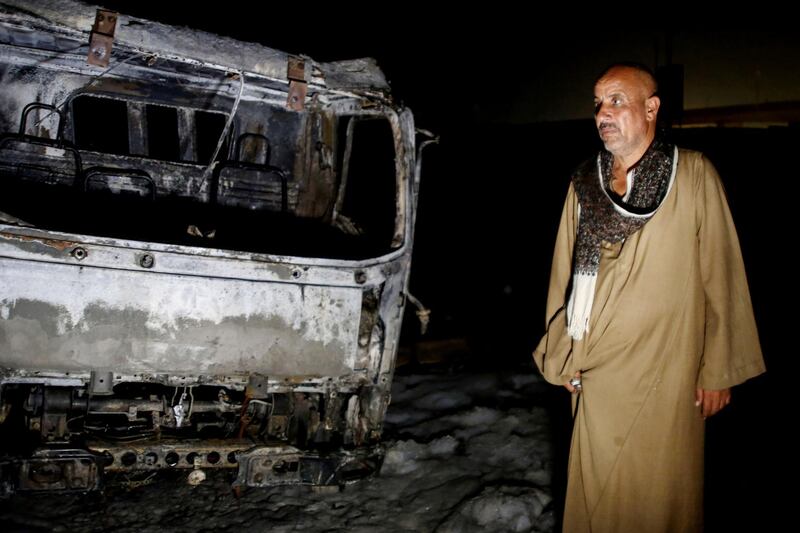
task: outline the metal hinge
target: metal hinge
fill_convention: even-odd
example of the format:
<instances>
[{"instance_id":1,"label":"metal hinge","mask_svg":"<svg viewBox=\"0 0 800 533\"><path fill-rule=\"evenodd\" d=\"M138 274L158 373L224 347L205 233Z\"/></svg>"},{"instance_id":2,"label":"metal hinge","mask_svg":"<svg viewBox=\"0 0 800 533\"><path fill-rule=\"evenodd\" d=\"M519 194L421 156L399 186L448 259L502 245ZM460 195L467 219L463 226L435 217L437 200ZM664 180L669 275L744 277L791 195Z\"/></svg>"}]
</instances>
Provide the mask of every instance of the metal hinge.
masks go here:
<instances>
[{"instance_id":1,"label":"metal hinge","mask_svg":"<svg viewBox=\"0 0 800 533\"><path fill-rule=\"evenodd\" d=\"M297 111L302 111L304 108L304 104L307 91L307 84L305 76L305 60L295 57L288 57L287 76L289 80L289 86L287 98L287 108Z\"/></svg>"},{"instance_id":2,"label":"metal hinge","mask_svg":"<svg viewBox=\"0 0 800 533\"><path fill-rule=\"evenodd\" d=\"M102 9L97 9L95 22L92 28L90 36L89 50L87 60L89 64L107 68L109 64L118 15L118 13L113 11Z\"/></svg>"}]
</instances>

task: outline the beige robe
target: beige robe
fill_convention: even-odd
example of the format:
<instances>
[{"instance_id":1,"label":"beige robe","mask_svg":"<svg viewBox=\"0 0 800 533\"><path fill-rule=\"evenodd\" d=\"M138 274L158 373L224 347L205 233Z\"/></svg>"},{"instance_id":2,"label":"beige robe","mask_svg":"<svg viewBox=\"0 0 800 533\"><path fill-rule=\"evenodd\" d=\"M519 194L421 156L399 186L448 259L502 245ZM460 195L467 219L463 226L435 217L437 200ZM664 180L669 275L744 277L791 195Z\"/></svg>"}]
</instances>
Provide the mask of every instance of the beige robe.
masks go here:
<instances>
[{"instance_id":1,"label":"beige robe","mask_svg":"<svg viewBox=\"0 0 800 533\"><path fill-rule=\"evenodd\" d=\"M738 241L719 177L710 162L700 153L680 149L676 176L672 187L656 214L638 231L619 244L603 243L589 330L579 342L566 334L566 303L577 224L578 199L571 185L561 219L552 267L547 307L547 331L534 353L535 362L548 382L563 385L579 369L582 373L583 392L572 399L575 415L570 455L564 531L618 532L702 531L704 421L694 403L696 387L713 390L731 387L765 371Z\"/></svg>"}]
</instances>

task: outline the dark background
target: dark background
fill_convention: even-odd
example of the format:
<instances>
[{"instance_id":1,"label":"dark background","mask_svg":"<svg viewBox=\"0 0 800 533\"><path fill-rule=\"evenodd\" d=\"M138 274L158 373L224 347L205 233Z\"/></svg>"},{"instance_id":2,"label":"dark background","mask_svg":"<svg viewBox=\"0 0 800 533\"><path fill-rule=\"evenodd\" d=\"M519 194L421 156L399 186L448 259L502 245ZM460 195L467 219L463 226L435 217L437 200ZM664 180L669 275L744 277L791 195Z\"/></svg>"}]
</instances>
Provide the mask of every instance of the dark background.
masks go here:
<instances>
[{"instance_id":1,"label":"dark background","mask_svg":"<svg viewBox=\"0 0 800 533\"><path fill-rule=\"evenodd\" d=\"M424 10L375 13L366 5L355 19L352 14L312 12L301 6L283 13L260 11L238 3L210 8L106 1L105 6L134 16L202 29L325 61L370 56L376 58L392 84L395 100L413 109L418 126L440 135L441 143L425 151L410 291L433 311L428 336L420 337L414 313L407 312L402 342L413 355L417 346L443 339L463 340L461 356L473 365L489 367L524 365L534 371L529 355L543 331L546 290L556 228L571 170L600 146L591 118L591 86L586 86L586 119L539 123L509 120L509 110L551 105L560 98L560 90L534 100L520 88L535 87L544 74L567 65L604 38L600 30L588 38L585 33L516 26L514 13L503 13L494 21L475 13L467 24L460 15L432 20ZM733 405L707 422L707 530L764 530L784 524L792 489L779 487L798 472L786 438L798 416L791 410L793 360L798 352L788 344L796 327L795 253L798 203L796 155L800 133L796 124L787 119L787 125L767 128L723 128L677 129L669 132L679 145L705 151L723 178L740 238L768 373L734 389ZM570 428L568 394L554 387L550 398L556 443L565 450L556 469L563 469ZM642 54L632 49L630 55L609 53L606 63L641 58ZM555 491L563 490L563 476L556 477ZM564 93L574 93L575 88L564 86Z\"/></svg>"}]
</instances>

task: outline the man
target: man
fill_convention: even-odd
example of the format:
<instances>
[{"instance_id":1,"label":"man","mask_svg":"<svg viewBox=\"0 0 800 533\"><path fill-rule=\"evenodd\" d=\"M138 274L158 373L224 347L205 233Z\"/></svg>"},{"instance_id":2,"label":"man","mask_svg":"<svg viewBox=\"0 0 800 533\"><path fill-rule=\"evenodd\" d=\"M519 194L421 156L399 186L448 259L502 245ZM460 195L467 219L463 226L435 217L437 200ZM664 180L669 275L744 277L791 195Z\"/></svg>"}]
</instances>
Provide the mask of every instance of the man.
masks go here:
<instances>
[{"instance_id":1,"label":"man","mask_svg":"<svg viewBox=\"0 0 800 533\"><path fill-rule=\"evenodd\" d=\"M656 120L660 103L655 80L646 67L620 63L606 70L595 83L595 122L605 150L579 167L572 177L557 236L547 306L547 330L533 356L545 379L573 391L574 426L570 454L564 531L697 531L702 529L704 419L716 413L730 402L730 387L765 371L737 237L718 174L701 153L676 148L657 136Z\"/></svg>"}]
</instances>

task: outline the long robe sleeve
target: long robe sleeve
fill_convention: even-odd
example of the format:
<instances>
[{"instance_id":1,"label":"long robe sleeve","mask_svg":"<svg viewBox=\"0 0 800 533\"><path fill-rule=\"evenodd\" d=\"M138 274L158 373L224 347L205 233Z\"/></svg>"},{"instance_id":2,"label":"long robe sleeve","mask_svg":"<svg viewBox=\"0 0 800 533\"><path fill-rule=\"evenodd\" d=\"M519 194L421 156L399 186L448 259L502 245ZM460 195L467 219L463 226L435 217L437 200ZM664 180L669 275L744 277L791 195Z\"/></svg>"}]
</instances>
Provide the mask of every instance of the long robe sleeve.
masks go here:
<instances>
[{"instance_id":1,"label":"long robe sleeve","mask_svg":"<svg viewBox=\"0 0 800 533\"><path fill-rule=\"evenodd\" d=\"M572 256L576 235L578 208L577 197L571 183L563 208L553 256L546 310L546 331L533 354L534 361L545 379L550 383L562 385L572 377L573 373L570 368L572 348L572 340L567 331L566 316L566 292L570 282L572 266Z\"/></svg>"},{"instance_id":2,"label":"long robe sleeve","mask_svg":"<svg viewBox=\"0 0 800 533\"><path fill-rule=\"evenodd\" d=\"M711 163L705 157L697 159L697 164L701 165L697 196L698 252L705 295L705 333L701 367L699 373L697 386L707 390L720 390L740 383L763 372L764 366L742 256L736 231L719 176Z\"/></svg>"}]
</instances>

